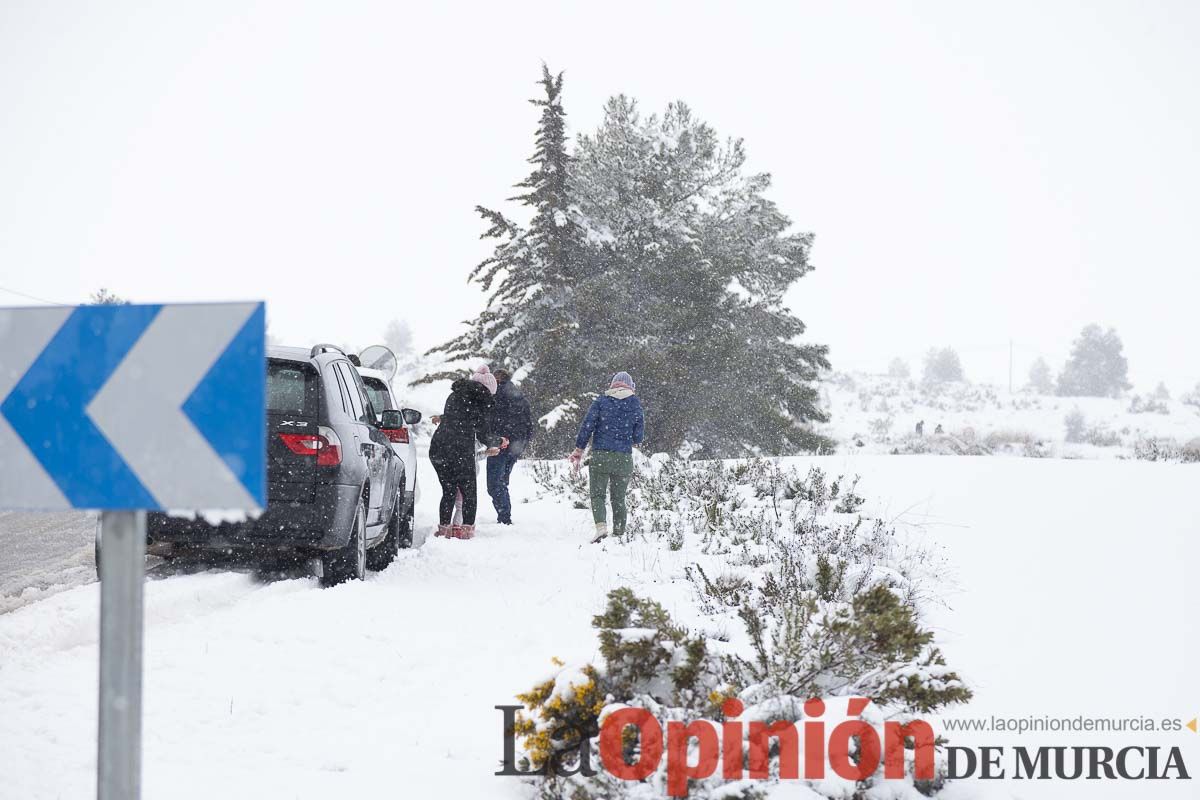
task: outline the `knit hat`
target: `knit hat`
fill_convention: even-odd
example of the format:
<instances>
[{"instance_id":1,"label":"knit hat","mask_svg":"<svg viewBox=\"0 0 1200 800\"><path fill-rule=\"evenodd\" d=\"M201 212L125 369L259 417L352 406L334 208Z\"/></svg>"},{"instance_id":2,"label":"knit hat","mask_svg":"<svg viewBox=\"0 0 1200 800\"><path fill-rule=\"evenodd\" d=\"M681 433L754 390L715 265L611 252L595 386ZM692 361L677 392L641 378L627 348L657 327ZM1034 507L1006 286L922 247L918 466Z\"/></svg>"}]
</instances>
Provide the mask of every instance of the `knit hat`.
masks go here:
<instances>
[{"instance_id":1,"label":"knit hat","mask_svg":"<svg viewBox=\"0 0 1200 800\"><path fill-rule=\"evenodd\" d=\"M636 386L631 376L626 372L622 371L615 374L610 384L610 388L626 388L632 391L636 391Z\"/></svg>"},{"instance_id":2,"label":"knit hat","mask_svg":"<svg viewBox=\"0 0 1200 800\"><path fill-rule=\"evenodd\" d=\"M471 380L481 383L489 390L490 394L495 395L497 388L497 382L495 377L490 371L487 365L481 365L471 376Z\"/></svg>"}]
</instances>

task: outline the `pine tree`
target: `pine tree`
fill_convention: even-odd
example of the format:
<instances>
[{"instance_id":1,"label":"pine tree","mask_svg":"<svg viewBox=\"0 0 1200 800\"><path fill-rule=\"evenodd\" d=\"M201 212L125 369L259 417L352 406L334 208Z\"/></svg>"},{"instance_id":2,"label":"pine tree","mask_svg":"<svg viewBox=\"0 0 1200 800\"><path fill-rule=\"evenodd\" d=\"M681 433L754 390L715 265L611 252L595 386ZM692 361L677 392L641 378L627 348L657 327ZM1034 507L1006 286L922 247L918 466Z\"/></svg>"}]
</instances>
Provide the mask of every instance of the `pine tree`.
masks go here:
<instances>
[{"instance_id":1,"label":"pine tree","mask_svg":"<svg viewBox=\"0 0 1200 800\"><path fill-rule=\"evenodd\" d=\"M1058 379L1058 394L1064 396L1115 397L1132 387L1127 378L1128 363L1123 354L1123 345L1115 330L1111 328L1105 331L1098 325L1092 324L1085 327L1073 345L1072 352Z\"/></svg>"},{"instance_id":2,"label":"pine tree","mask_svg":"<svg viewBox=\"0 0 1200 800\"><path fill-rule=\"evenodd\" d=\"M582 279L587 260L579 223L570 196L570 157L567 151L565 113L562 103L563 75L552 75L544 64L541 85L544 96L529 101L541 110L533 155L529 160L535 169L516 187L526 191L510 199L534 210L528 226L517 224L498 211L480 206L476 209L489 227L482 237L498 240L493 253L473 270L468 279L479 284L489 296L488 305L463 335L430 351L452 361L477 358L520 375L536 417L544 415L577 392L574 387L581 384L580 371L586 367L579 356L576 282ZM420 382L429 382L458 374L443 372L425 376Z\"/></svg>"},{"instance_id":3,"label":"pine tree","mask_svg":"<svg viewBox=\"0 0 1200 800\"><path fill-rule=\"evenodd\" d=\"M824 418L813 382L828 365L826 347L798 342L806 327L783 304L783 294L810 269L811 233L788 233L791 223L764 194L770 187L769 174L744 175L745 152L741 140L721 141L711 127L696 119L686 105L674 102L663 115L642 118L634 100L619 95L607 103L603 122L594 135L579 137L573 182L597 262L591 282L603 281L604 295L591 320L581 320L581 335L592 339L598 372L593 381L622 368L634 374L648 415L646 448L674 452L686 443L699 447L705 456L731 456L757 452L782 453L822 447L822 442L804 424Z\"/></svg>"},{"instance_id":4,"label":"pine tree","mask_svg":"<svg viewBox=\"0 0 1200 800\"><path fill-rule=\"evenodd\" d=\"M543 68L544 97L531 101L542 110L530 176L517 186L525 191L513 199L533 210L531 223L523 227L494 210L479 208L497 248L470 276L489 293L489 304L464 335L433 350L451 360L482 358L516 373L544 429L534 444L539 454L567 450L583 413L617 370L632 371L648 415L646 449L676 451L687 442L711 456L793 452L827 446L806 424L825 419L813 381L828 365L826 347L798 342L805 325L782 304L785 291L808 271L812 234L787 232L792 222L762 195L770 186L769 174L743 175L745 156L741 141L723 142L682 103L672 104L664 115L641 119L634 101L618 96L607 104L603 123L594 135L580 137L574 157L567 152L561 77Z\"/></svg>"},{"instance_id":5,"label":"pine tree","mask_svg":"<svg viewBox=\"0 0 1200 800\"><path fill-rule=\"evenodd\" d=\"M908 363L901 358L897 357L890 362L888 369L888 377L897 380L908 381L912 375Z\"/></svg>"},{"instance_id":6,"label":"pine tree","mask_svg":"<svg viewBox=\"0 0 1200 800\"><path fill-rule=\"evenodd\" d=\"M1038 357L1030 367L1028 378L1028 387L1040 395L1051 395L1054 390L1054 384L1050 367L1044 358Z\"/></svg>"},{"instance_id":7,"label":"pine tree","mask_svg":"<svg viewBox=\"0 0 1200 800\"><path fill-rule=\"evenodd\" d=\"M106 288L100 288L98 291L93 293L90 298L90 304L97 305L120 305L129 304L129 302L112 292Z\"/></svg>"},{"instance_id":8,"label":"pine tree","mask_svg":"<svg viewBox=\"0 0 1200 800\"><path fill-rule=\"evenodd\" d=\"M393 352L397 360L397 369L396 373L403 381L419 375L422 359L414 345L413 333L409 324L401 319L392 319L383 330L382 342Z\"/></svg>"},{"instance_id":9,"label":"pine tree","mask_svg":"<svg viewBox=\"0 0 1200 800\"><path fill-rule=\"evenodd\" d=\"M965 377L960 359L956 351L948 346L943 348L931 348L926 355L923 374L923 383L932 386L944 383L965 381Z\"/></svg>"}]
</instances>

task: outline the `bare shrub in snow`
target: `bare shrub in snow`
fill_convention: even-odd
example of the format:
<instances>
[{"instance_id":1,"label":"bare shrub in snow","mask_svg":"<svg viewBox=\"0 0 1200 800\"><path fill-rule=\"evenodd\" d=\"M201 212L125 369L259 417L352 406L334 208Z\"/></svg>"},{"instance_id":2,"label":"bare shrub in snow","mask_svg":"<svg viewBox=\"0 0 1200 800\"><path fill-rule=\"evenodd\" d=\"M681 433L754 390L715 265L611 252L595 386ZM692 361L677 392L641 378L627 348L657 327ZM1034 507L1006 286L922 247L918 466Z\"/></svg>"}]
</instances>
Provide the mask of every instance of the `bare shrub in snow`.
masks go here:
<instances>
[{"instance_id":1,"label":"bare shrub in snow","mask_svg":"<svg viewBox=\"0 0 1200 800\"><path fill-rule=\"evenodd\" d=\"M1186 394L1181 397L1181 401L1185 404L1200 409L1200 384L1199 382L1192 392Z\"/></svg>"},{"instance_id":2,"label":"bare shrub in snow","mask_svg":"<svg viewBox=\"0 0 1200 800\"><path fill-rule=\"evenodd\" d=\"M1138 460L1189 463L1200 463L1200 439L1194 439L1183 445L1178 444L1174 439L1164 438L1139 438L1135 443L1133 449L1133 457Z\"/></svg>"},{"instance_id":3,"label":"bare shrub in snow","mask_svg":"<svg viewBox=\"0 0 1200 800\"><path fill-rule=\"evenodd\" d=\"M869 424L870 434L873 439L878 442L887 442L890 431L894 422L894 418L890 415L885 417L881 417L870 420Z\"/></svg>"},{"instance_id":4,"label":"bare shrub in snow","mask_svg":"<svg viewBox=\"0 0 1200 800\"><path fill-rule=\"evenodd\" d=\"M918 455L922 454L945 455L972 455L977 456L990 455L991 451L986 445L974 441L973 429L966 429L960 434L935 434L923 436L909 435L900 440L890 452L894 455Z\"/></svg>"},{"instance_id":5,"label":"bare shrub in snow","mask_svg":"<svg viewBox=\"0 0 1200 800\"><path fill-rule=\"evenodd\" d=\"M590 497L587 474L583 471L576 472L562 462L548 461L532 461L531 466L532 476L536 484L543 490L543 494L562 498L572 503L574 508L585 509L590 506Z\"/></svg>"},{"instance_id":6,"label":"bare shrub in snow","mask_svg":"<svg viewBox=\"0 0 1200 800\"><path fill-rule=\"evenodd\" d=\"M1166 401L1156 396L1147 395L1143 396L1135 395L1131 397L1128 409L1129 413L1134 414L1155 413L1165 415L1171 413Z\"/></svg>"},{"instance_id":7,"label":"bare shrub in snow","mask_svg":"<svg viewBox=\"0 0 1200 800\"><path fill-rule=\"evenodd\" d=\"M1075 407L1064 417L1065 433L1065 440L1069 443L1080 443L1085 440L1086 428L1087 423L1086 418L1081 409Z\"/></svg>"},{"instance_id":8,"label":"bare shrub in snow","mask_svg":"<svg viewBox=\"0 0 1200 800\"><path fill-rule=\"evenodd\" d=\"M989 432L984 441L984 446L993 453L1006 453L1035 458L1049 457L1052 451L1050 445L1032 432L1019 430L1005 429L1000 429Z\"/></svg>"},{"instance_id":9,"label":"bare shrub in snow","mask_svg":"<svg viewBox=\"0 0 1200 800\"><path fill-rule=\"evenodd\" d=\"M1088 444L1099 447L1113 447L1122 445L1122 439L1119 433L1110 431L1103 423L1089 425L1085 416L1079 408L1075 407L1064 419L1066 431L1065 442L1079 444Z\"/></svg>"},{"instance_id":10,"label":"bare shrub in snow","mask_svg":"<svg viewBox=\"0 0 1200 800\"><path fill-rule=\"evenodd\" d=\"M1120 447L1123 443L1122 435L1118 432L1111 431L1104 424L1096 424L1087 428L1084 435L1084 442L1097 447Z\"/></svg>"}]
</instances>

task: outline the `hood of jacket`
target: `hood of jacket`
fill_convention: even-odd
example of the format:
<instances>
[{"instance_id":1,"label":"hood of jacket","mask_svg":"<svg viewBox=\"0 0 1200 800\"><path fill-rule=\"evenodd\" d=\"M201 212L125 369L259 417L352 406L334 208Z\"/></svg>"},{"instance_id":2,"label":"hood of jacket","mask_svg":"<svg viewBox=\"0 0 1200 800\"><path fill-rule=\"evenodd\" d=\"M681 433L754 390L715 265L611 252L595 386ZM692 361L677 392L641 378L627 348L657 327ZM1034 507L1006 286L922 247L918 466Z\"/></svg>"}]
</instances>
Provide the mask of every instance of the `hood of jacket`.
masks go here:
<instances>
[{"instance_id":1,"label":"hood of jacket","mask_svg":"<svg viewBox=\"0 0 1200 800\"><path fill-rule=\"evenodd\" d=\"M461 378L454 381L451 387L451 393L458 396L465 401L489 408L494 402L493 396L486 386L474 380L467 378Z\"/></svg>"}]
</instances>

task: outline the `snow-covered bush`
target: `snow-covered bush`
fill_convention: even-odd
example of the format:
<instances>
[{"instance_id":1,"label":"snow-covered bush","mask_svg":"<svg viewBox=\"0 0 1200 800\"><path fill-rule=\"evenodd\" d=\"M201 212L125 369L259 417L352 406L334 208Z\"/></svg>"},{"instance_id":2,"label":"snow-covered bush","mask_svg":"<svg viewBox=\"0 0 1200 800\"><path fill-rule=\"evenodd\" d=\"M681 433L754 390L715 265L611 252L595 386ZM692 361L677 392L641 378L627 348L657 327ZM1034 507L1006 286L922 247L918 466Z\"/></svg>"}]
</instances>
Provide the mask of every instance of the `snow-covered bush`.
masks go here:
<instances>
[{"instance_id":1,"label":"snow-covered bush","mask_svg":"<svg viewBox=\"0 0 1200 800\"><path fill-rule=\"evenodd\" d=\"M997 453L1005 452L1033 458L1047 457L1051 452L1047 443L1031 432L1027 431L1007 429L999 429L990 432L985 438L984 445L990 452Z\"/></svg>"},{"instance_id":2,"label":"snow-covered bush","mask_svg":"<svg viewBox=\"0 0 1200 800\"><path fill-rule=\"evenodd\" d=\"M532 461L531 466L532 476L536 484L543 490L543 494L564 499L572 503L573 507L579 509L589 508L590 498L587 473L582 470L577 472L571 469L562 462L548 461Z\"/></svg>"},{"instance_id":3,"label":"snow-covered bush","mask_svg":"<svg viewBox=\"0 0 1200 800\"><path fill-rule=\"evenodd\" d=\"M1069 443L1084 443L1099 447L1114 447L1121 446L1123 442L1120 434L1109 430L1103 423L1089 425L1080 408L1076 407L1064 417L1065 431L1065 441Z\"/></svg>"},{"instance_id":4,"label":"snow-covered bush","mask_svg":"<svg viewBox=\"0 0 1200 800\"><path fill-rule=\"evenodd\" d=\"M753 644L752 657L730 656L728 674L731 684L743 687L738 694L744 702L785 707L798 699L833 695L868 697L881 706L890 706L912 714L928 713L949 704L968 701L972 695L956 674L948 668L940 651L932 645L934 634L920 627L914 608L904 603L886 584L877 583L845 602L827 599L817 590L800 594L779 605L772 615L745 605L740 611ZM831 571L821 572L831 596L837 597ZM767 629L763 619L774 621L774 628Z\"/></svg>"},{"instance_id":5,"label":"snow-covered bush","mask_svg":"<svg viewBox=\"0 0 1200 800\"><path fill-rule=\"evenodd\" d=\"M1127 412L1134 414L1155 413L1165 415L1171 413L1166 401L1155 396L1149 395L1135 395L1131 397Z\"/></svg>"},{"instance_id":6,"label":"snow-covered bush","mask_svg":"<svg viewBox=\"0 0 1200 800\"><path fill-rule=\"evenodd\" d=\"M1194 439L1183 445L1170 438L1139 438L1135 443L1133 449L1133 457L1138 460L1190 463L1200 463L1200 439Z\"/></svg>"},{"instance_id":7,"label":"snow-covered bush","mask_svg":"<svg viewBox=\"0 0 1200 800\"><path fill-rule=\"evenodd\" d=\"M1190 392L1181 397L1181 401L1185 404L1200 409L1200 383Z\"/></svg>"},{"instance_id":8,"label":"snow-covered bush","mask_svg":"<svg viewBox=\"0 0 1200 800\"><path fill-rule=\"evenodd\" d=\"M554 675L517 697L526 707L525 713L518 714L512 732L523 740L524 754L520 763L521 771L540 770L553 760L552 767L559 767L563 753L578 751L580 745L598 732L597 719L605 704L605 697L600 688L601 680L595 668L589 665L576 669L560 669ZM554 660L557 667L566 667L561 661Z\"/></svg>"},{"instance_id":9,"label":"snow-covered bush","mask_svg":"<svg viewBox=\"0 0 1200 800\"><path fill-rule=\"evenodd\" d=\"M620 780L594 762L595 775L579 768L580 752L598 753L600 729L607 715L630 706L647 710L660 722L723 721L727 699L736 698L745 705L741 721L801 721L807 699L869 697L872 720L906 722L951 704L966 702L972 694L946 662L920 618L942 570L933 552L906 546L886 523L864 516L855 480L832 478L816 467L804 473L762 460L727 463L697 463L658 457L640 466L629 532L613 546L652 543L683 552L695 606L676 610L680 616L704 621L701 630L689 630L655 601L623 587L610 593L606 610L592 619L599 638L600 663L565 667L520 698L526 706L516 727L528 766L556 762L559 772L533 778L543 800L655 799L667 795L666 761L641 782ZM761 799L771 789L771 781L730 782L716 777L688 781L689 797ZM818 782L807 785L821 796L845 798L876 796L883 770L857 783ZM641 744L632 728L620 737L627 764L637 761ZM890 781L889 790L933 794L942 784ZM778 752L771 753L772 774L778 775ZM741 747L745 764L749 745L744 733ZM591 739L591 748L579 748L584 737Z\"/></svg>"},{"instance_id":10,"label":"snow-covered bush","mask_svg":"<svg viewBox=\"0 0 1200 800\"><path fill-rule=\"evenodd\" d=\"M958 435L942 433L923 436L909 435L898 441L891 451L892 455L917 455L921 454L944 455L990 455L991 451L986 445L976 442L963 431Z\"/></svg>"},{"instance_id":11,"label":"snow-covered bush","mask_svg":"<svg viewBox=\"0 0 1200 800\"><path fill-rule=\"evenodd\" d=\"M1008 429L997 429L987 434L984 441L986 446L993 449L997 449L1012 446L1022 446L1036 444L1039 440L1036 435L1028 431Z\"/></svg>"},{"instance_id":12,"label":"snow-covered bush","mask_svg":"<svg viewBox=\"0 0 1200 800\"><path fill-rule=\"evenodd\" d=\"M1085 416L1079 407L1075 407L1064 417L1065 433L1065 441L1069 443L1080 443L1084 441L1087 427L1087 421Z\"/></svg>"},{"instance_id":13,"label":"snow-covered bush","mask_svg":"<svg viewBox=\"0 0 1200 800\"><path fill-rule=\"evenodd\" d=\"M889 434L894 421L893 417L889 415L888 416L876 418L869 421L869 426L872 438L878 442L884 442L888 440Z\"/></svg>"}]
</instances>

